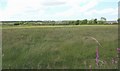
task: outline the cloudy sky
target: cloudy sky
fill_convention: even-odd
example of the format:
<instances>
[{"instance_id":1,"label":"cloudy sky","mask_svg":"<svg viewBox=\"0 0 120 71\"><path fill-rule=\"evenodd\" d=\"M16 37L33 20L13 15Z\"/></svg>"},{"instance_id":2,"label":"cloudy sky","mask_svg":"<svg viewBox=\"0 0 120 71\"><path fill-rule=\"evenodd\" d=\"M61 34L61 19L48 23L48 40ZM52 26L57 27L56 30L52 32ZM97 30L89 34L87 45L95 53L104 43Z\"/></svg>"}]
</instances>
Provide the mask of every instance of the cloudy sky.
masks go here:
<instances>
[{"instance_id":1,"label":"cloudy sky","mask_svg":"<svg viewBox=\"0 0 120 71\"><path fill-rule=\"evenodd\" d=\"M79 20L84 19L93 19L95 18L100 19L100 17L106 17L108 21L109 20L116 20L118 16L118 1L120 0L0 0L0 21L13 20L74 20L81 19Z\"/></svg>"}]
</instances>

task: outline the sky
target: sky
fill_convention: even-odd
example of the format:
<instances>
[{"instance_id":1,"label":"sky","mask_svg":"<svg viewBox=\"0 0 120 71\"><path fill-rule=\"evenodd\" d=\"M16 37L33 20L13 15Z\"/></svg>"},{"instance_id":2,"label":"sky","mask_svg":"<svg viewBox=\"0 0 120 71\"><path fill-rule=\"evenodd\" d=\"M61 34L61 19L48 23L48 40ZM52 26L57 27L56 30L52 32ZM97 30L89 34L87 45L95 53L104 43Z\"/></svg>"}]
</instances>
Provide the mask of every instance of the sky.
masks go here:
<instances>
[{"instance_id":1,"label":"sky","mask_svg":"<svg viewBox=\"0 0 120 71\"><path fill-rule=\"evenodd\" d=\"M0 21L17 21L34 20L74 20L93 19L95 18L100 19L101 17L105 17L108 20L117 20L118 16L118 4L119 0L0 0Z\"/></svg>"},{"instance_id":2,"label":"sky","mask_svg":"<svg viewBox=\"0 0 120 71\"><path fill-rule=\"evenodd\" d=\"M120 18L120 0L118 3L118 18Z\"/></svg>"}]
</instances>

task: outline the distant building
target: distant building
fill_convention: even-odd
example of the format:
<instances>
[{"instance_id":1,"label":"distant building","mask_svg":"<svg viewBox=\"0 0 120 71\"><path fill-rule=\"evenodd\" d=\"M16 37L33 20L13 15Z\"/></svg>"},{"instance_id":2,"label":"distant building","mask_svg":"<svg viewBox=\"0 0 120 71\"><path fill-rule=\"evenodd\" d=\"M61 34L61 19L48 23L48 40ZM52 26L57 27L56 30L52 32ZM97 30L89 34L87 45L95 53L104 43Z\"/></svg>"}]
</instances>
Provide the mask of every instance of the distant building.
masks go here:
<instances>
[{"instance_id":1,"label":"distant building","mask_svg":"<svg viewBox=\"0 0 120 71\"><path fill-rule=\"evenodd\" d=\"M106 21L106 23L110 24L119 23L117 21Z\"/></svg>"}]
</instances>

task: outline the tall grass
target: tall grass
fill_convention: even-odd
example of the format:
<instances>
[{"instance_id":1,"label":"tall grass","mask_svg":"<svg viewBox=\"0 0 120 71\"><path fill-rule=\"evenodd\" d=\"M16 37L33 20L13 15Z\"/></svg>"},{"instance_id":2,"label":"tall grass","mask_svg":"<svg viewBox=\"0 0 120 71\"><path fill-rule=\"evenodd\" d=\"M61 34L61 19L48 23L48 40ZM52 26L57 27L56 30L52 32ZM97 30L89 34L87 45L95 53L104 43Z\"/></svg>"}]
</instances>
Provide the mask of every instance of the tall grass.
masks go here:
<instances>
[{"instance_id":1,"label":"tall grass","mask_svg":"<svg viewBox=\"0 0 120 71\"><path fill-rule=\"evenodd\" d=\"M117 26L82 26L76 27L72 26L74 27L56 27L52 28L50 27L24 28L24 27L20 29L14 28L8 28L4 29L3 27L3 55L4 53L3 60L3 68L6 69L10 68L21 69L19 68L25 69L30 68L37 69L87 69L91 68L89 67L91 64L92 69L100 68L107 69L113 68L117 68L117 64L116 63L112 64L111 60L117 56L117 52L116 51L118 43L118 39ZM95 57L96 59L96 46L99 46L97 45L104 47L99 49L99 67L96 66ZM90 36L94 38L85 40L85 37L87 37ZM96 38L97 40L97 41L95 40Z\"/></svg>"}]
</instances>

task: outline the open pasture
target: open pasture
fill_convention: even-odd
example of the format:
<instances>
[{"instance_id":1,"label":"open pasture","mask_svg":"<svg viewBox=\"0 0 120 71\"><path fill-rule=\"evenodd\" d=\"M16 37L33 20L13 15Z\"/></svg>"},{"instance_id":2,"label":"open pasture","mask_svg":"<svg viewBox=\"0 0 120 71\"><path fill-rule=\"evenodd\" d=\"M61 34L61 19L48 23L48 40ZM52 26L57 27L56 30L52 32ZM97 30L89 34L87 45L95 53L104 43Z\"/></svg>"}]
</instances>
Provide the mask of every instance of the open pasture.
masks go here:
<instances>
[{"instance_id":1,"label":"open pasture","mask_svg":"<svg viewBox=\"0 0 120 71\"><path fill-rule=\"evenodd\" d=\"M27 68L34 69L86 69L90 68L91 65L93 69L99 68L108 69L118 68L117 67L118 64L117 59L118 37L118 26L116 25L98 25L90 26L85 25L87 26L53 26L55 27L49 26L11 26L13 27L6 26L8 27L3 26L2 31L2 35L3 63L3 69L7 69L11 68L18 69L29 69ZM95 61L96 57L96 50L97 46L99 49L99 66L97 66ZM101 45L101 46L95 41L88 37L92 37L96 39ZM114 59L114 63L113 61Z\"/></svg>"}]
</instances>

